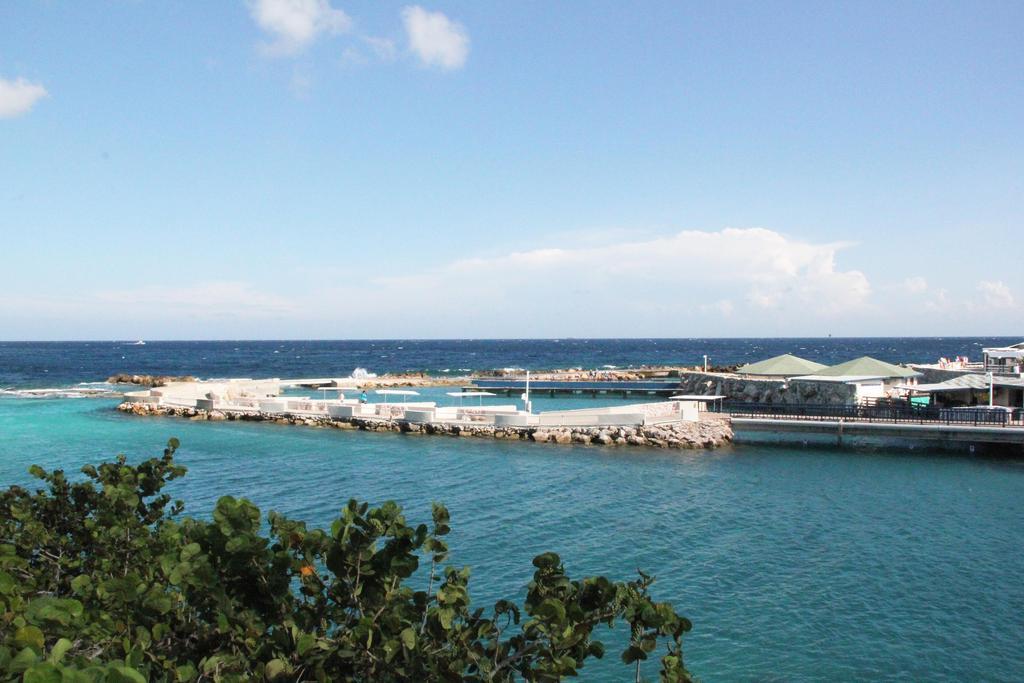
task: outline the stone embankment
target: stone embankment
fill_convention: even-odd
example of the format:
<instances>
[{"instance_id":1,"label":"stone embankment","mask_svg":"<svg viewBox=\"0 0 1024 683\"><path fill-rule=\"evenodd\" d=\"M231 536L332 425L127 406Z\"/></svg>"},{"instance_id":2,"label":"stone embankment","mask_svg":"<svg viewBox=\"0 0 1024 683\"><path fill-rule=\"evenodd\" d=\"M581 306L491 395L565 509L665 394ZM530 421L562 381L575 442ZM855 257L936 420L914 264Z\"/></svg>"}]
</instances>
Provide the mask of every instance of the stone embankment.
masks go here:
<instances>
[{"instance_id":1,"label":"stone embankment","mask_svg":"<svg viewBox=\"0 0 1024 683\"><path fill-rule=\"evenodd\" d=\"M697 372L681 373L679 389L681 394L707 395L719 395L738 401L772 404L823 404L834 405L851 404L856 401L856 387L845 383L814 380L790 380L758 378L732 374L720 374Z\"/></svg>"},{"instance_id":2,"label":"stone embankment","mask_svg":"<svg viewBox=\"0 0 1024 683\"><path fill-rule=\"evenodd\" d=\"M278 424L353 430L394 432L529 441L541 443L641 446L676 449L713 449L732 443L733 432L729 418L721 415L705 414L698 422L677 422L655 425L636 426L564 427L534 427L496 426L488 424L414 423L403 420L360 418L335 418L248 412L208 411L196 408L163 406L141 403L124 402L117 407L121 411L144 416L172 416L196 420L217 421L232 420L273 422Z\"/></svg>"}]
</instances>

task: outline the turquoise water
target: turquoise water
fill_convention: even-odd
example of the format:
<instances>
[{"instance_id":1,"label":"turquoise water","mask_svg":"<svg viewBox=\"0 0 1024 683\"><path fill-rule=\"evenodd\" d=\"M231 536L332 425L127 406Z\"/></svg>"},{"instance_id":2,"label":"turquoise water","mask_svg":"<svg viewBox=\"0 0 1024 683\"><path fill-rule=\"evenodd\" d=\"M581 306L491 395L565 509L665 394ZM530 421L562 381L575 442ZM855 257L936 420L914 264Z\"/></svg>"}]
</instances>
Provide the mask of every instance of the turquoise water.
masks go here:
<instances>
[{"instance_id":1,"label":"turquoise water","mask_svg":"<svg viewBox=\"0 0 1024 683\"><path fill-rule=\"evenodd\" d=\"M124 451L133 459L157 454L170 435L182 439L180 457L191 472L177 487L192 514L208 514L219 495L245 495L263 507L325 524L350 495L378 502L392 497L406 507L410 519L427 521L431 500L445 501L452 511L454 562L473 566L476 603L520 594L531 573L530 559L542 550L558 551L573 574L598 573L629 579L638 566L657 575L656 597L673 601L696 625L686 642L687 664L706 681L898 679L1022 680L1024 668L1020 639L1024 631L1024 463L926 452L833 450L823 448L738 446L706 454L511 443L323 430L250 423L196 423L170 418L136 418L113 411L114 400L0 400L0 482L26 483L29 463L74 470L83 464ZM627 673L610 653L609 660L583 669L583 681L619 681Z\"/></svg>"}]
</instances>

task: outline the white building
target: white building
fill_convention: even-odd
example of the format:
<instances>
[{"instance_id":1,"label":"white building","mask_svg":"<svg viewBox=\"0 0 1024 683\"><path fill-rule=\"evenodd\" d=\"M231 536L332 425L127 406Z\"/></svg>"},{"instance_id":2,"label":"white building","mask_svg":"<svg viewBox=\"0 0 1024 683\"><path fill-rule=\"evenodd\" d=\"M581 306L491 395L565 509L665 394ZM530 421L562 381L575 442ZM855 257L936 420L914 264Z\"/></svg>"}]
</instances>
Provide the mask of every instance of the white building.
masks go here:
<instances>
[{"instance_id":1,"label":"white building","mask_svg":"<svg viewBox=\"0 0 1024 683\"><path fill-rule=\"evenodd\" d=\"M983 348L984 364L984 371L996 374L1021 374L1024 370L1024 341L1007 347Z\"/></svg>"}]
</instances>

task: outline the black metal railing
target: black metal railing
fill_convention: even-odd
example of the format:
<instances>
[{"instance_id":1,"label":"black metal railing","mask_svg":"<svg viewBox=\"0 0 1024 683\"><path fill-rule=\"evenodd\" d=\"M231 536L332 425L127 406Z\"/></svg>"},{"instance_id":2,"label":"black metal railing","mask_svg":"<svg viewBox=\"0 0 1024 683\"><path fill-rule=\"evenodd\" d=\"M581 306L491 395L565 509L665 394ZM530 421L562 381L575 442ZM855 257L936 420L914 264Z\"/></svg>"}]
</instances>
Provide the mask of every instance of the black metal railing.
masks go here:
<instances>
[{"instance_id":1,"label":"black metal railing","mask_svg":"<svg viewBox=\"0 0 1024 683\"><path fill-rule=\"evenodd\" d=\"M933 423L990 426L1022 425L1022 410L993 409L985 407L941 408L934 406L920 406L903 402L883 400L853 405L797 404L773 404L727 401L721 403L721 411L739 417L751 417L822 421L839 419L872 422L901 423Z\"/></svg>"}]
</instances>

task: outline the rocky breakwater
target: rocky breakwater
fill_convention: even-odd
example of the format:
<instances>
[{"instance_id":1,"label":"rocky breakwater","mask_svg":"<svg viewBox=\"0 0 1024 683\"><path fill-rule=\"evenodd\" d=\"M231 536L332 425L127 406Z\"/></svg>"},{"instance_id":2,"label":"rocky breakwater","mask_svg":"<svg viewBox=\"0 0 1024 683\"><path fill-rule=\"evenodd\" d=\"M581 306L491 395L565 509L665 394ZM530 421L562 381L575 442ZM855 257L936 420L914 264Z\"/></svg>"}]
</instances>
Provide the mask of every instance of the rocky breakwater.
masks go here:
<instances>
[{"instance_id":1,"label":"rocky breakwater","mask_svg":"<svg viewBox=\"0 0 1024 683\"><path fill-rule=\"evenodd\" d=\"M701 367L653 365L642 365L637 367L623 368L584 369L580 368L557 369L533 371L531 375L532 380L555 381L641 381L655 379L668 379L678 377L685 373L702 371ZM496 379L501 378L524 379L524 371L519 369L497 369L484 372L473 373L472 379ZM736 371L737 366L711 366L705 372L723 373Z\"/></svg>"},{"instance_id":2,"label":"rocky breakwater","mask_svg":"<svg viewBox=\"0 0 1024 683\"><path fill-rule=\"evenodd\" d=\"M528 441L537 443L615 446L636 446L672 449L713 449L728 445L734 438L729 417L716 414L703 414L698 422L677 422L643 426L545 427L496 426L485 424L434 422L424 423L372 418L334 418L257 412L225 411L125 402L118 406L119 410L141 416L168 416L207 421L237 420L274 422L278 424L368 431Z\"/></svg>"},{"instance_id":3,"label":"rocky breakwater","mask_svg":"<svg viewBox=\"0 0 1024 683\"><path fill-rule=\"evenodd\" d=\"M408 373L385 374L377 377L343 380L347 382L351 381L352 385L361 389L424 387L437 387L460 386L469 382L468 376L443 376L431 375L420 372L410 372Z\"/></svg>"},{"instance_id":4,"label":"rocky breakwater","mask_svg":"<svg viewBox=\"0 0 1024 683\"><path fill-rule=\"evenodd\" d=\"M856 387L845 383L816 380L788 380L753 377L728 373L689 372L681 374L679 389L681 394L707 395L720 395L736 401L771 404L823 404L834 405L853 404L856 399Z\"/></svg>"},{"instance_id":5,"label":"rocky breakwater","mask_svg":"<svg viewBox=\"0 0 1024 683\"><path fill-rule=\"evenodd\" d=\"M119 373L108 378L106 382L110 384L130 384L147 387L160 387L173 382L193 382L197 381L195 377L190 375L182 376L153 375L143 374L137 374Z\"/></svg>"}]
</instances>

